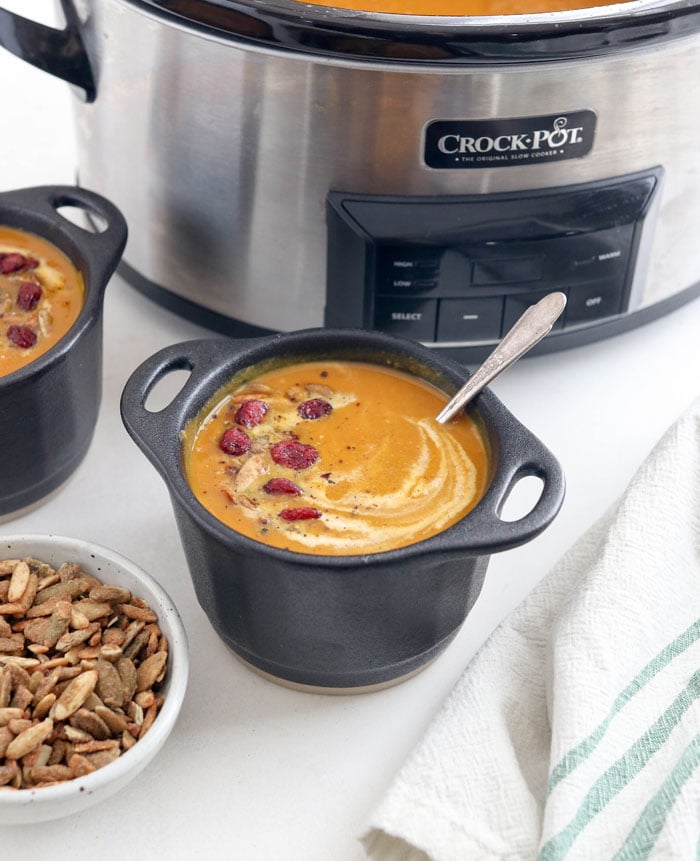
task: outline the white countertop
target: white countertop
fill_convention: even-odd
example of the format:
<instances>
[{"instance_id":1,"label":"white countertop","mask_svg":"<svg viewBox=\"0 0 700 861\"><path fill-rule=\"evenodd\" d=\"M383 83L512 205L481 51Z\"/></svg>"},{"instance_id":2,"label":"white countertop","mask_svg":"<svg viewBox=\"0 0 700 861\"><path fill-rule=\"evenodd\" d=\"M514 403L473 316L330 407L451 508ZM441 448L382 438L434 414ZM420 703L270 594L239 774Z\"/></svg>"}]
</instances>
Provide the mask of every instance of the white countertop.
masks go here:
<instances>
[{"instance_id":1,"label":"white countertop","mask_svg":"<svg viewBox=\"0 0 700 861\"><path fill-rule=\"evenodd\" d=\"M191 645L191 678L181 717L165 748L141 776L111 800L80 815L34 827L0 827L3 858L50 857L57 859L113 859L157 857L171 859L223 857L259 861L359 861L363 857L356 837L398 768L416 743L474 653L505 614L523 598L585 528L614 501L661 434L700 393L700 300L631 333L588 346L520 362L492 386L510 410L549 446L562 462L567 479L567 495L561 514L544 534L524 547L493 557L480 598L455 641L429 668L403 684L374 694L338 697L295 692L263 680L244 667L214 633L196 601L164 484L123 430L118 403L125 380L138 363L164 345L208 333L167 312L115 277L106 291L103 401L95 436L87 457L61 492L30 513L0 525L0 533L50 532L84 538L107 546L137 561L159 580L180 608ZM69 88L0 50L0 79L5 102L19 107L21 121L6 126L0 139L0 190L33 185L72 183L76 175Z\"/></svg>"}]
</instances>

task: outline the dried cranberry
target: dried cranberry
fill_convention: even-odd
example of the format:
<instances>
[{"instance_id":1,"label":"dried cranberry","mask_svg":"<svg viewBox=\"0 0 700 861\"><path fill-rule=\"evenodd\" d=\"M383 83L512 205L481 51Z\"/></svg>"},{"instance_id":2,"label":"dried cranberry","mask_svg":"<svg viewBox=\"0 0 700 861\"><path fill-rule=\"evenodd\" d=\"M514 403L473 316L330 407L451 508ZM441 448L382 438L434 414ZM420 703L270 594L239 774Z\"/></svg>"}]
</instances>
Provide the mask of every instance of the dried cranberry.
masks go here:
<instances>
[{"instance_id":1,"label":"dried cranberry","mask_svg":"<svg viewBox=\"0 0 700 861\"><path fill-rule=\"evenodd\" d=\"M298 408L297 411L302 418L311 420L320 418L331 413L333 408L329 402L321 398L315 398L303 402Z\"/></svg>"},{"instance_id":2,"label":"dried cranberry","mask_svg":"<svg viewBox=\"0 0 700 861\"><path fill-rule=\"evenodd\" d=\"M268 405L264 401L258 400L246 400L241 403L233 418L237 424L250 428L254 427L260 424L269 409Z\"/></svg>"},{"instance_id":3,"label":"dried cranberry","mask_svg":"<svg viewBox=\"0 0 700 861\"><path fill-rule=\"evenodd\" d=\"M29 257L31 258L26 258L24 266L25 270L33 270L39 267L40 263L38 259Z\"/></svg>"},{"instance_id":4,"label":"dried cranberry","mask_svg":"<svg viewBox=\"0 0 700 861\"><path fill-rule=\"evenodd\" d=\"M40 286L32 282L23 282L19 287L17 299L17 303L22 310L26 311L30 311L34 309L40 300L42 295L42 290Z\"/></svg>"},{"instance_id":5,"label":"dried cranberry","mask_svg":"<svg viewBox=\"0 0 700 861\"><path fill-rule=\"evenodd\" d=\"M18 347L24 349L29 348L34 346L37 340L36 334L30 327L22 325L14 325L8 326L7 335L9 340Z\"/></svg>"},{"instance_id":6,"label":"dried cranberry","mask_svg":"<svg viewBox=\"0 0 700 861\"><path fill-rule=\"evenodd\" d=\"M25 267L27 259L23 254L12 252L14 253L0 254L0 274L11 274Z\"/></svg>"},{"instance_id":7,"label":"dried cranberry","mask_svg":"<svg viewBox=\"0 0 700 861\"><path fill-rule=\"evenodd\" d=\"M282 510L279 514L281 518L287 521L294 521L310 519L317 519L321 517L321 512L314 508L308 507L302 507L300 508L290 508Z\"/></svg>"},{"instance_id":8,"label":"dried cranberry","mask_svg":"<svg viewBox=\"0 0 700 861\"><path fill-rule=\"evenodd\" d=\"M250 449L251 441L247 434L239 428L229 428L223 435L220 441L219 446L221 450L230 455L239 456L245 453Z\"/></svg>"},{"instance_id":9,"label":"dried cranberry","mask_svg":"<svg viewBox=\"0 0 700 861\"><path fill-rule=\"evenodd\" d=\"M272 478L262 488L267 494L276 495L284 494L297 496L302 494L302 489L296 484L290 480L285 478Z\"/></svg>"},{"instance_id":10,"label":"dried cranberry","mask_svg":"<svg viewBox=\"0 0 700 861\"><path fill-rule=\"evenodd\" d=\"M296 470L306 469L318 460L319 456L317 451L311 446L303 444L293 440L284 440L275 444L270 450L271 457L276 464Z\"/></svg>"}]
</instances>

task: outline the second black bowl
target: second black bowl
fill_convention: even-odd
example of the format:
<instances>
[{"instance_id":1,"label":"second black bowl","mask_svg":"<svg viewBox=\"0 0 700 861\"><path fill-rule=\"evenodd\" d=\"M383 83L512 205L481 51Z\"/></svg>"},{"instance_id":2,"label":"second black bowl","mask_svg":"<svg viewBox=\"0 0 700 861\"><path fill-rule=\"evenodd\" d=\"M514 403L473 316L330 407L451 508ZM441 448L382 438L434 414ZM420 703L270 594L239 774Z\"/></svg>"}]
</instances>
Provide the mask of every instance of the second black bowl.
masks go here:
<instances>
[{"instance_id":1,"label":"second black bowl","mask_svg":"<svg viewBox=\"0 0 700 861\"><path fill-rule=\"evenodd\" d=\"M127 226L119 210L103 197L76 187L50 186L24 189L0 193L0 224L37 235L51 243L66 255L82 276L85 288L84 304L78 318L63 338L47 352L23 367L0 378L0 447L3 463L0 481L0 516L13 514L41 500L70 476L86 454L93 436L101 399L102 373L102 308L105 288L121 257L127 239ZM102 226L100 232L93 233L74 224L59 213L62 207L78 208Z\"/></svg>"}]
</instances>

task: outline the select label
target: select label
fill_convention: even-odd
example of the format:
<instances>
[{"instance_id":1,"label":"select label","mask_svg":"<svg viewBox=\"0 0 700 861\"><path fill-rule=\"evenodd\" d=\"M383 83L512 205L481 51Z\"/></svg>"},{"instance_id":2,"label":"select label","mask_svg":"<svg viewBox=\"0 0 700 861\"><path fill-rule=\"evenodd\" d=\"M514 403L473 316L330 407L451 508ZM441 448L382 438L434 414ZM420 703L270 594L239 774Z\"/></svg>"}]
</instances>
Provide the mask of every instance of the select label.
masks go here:
<instances>
[{"instance_id":1,"label":"select label","mask_svg":"<svg viewBox=\"0 0 700 861\"><path fill-rule=\"evenodd\" d=\"M590 152L595 134L596 116L591 109L573 112L531 117L490 120L436 120L429 123L425 129L424 148L424 160L427 166L438 169L473 169L523 165L580 158Z\"/></svg>"}]
</instances>

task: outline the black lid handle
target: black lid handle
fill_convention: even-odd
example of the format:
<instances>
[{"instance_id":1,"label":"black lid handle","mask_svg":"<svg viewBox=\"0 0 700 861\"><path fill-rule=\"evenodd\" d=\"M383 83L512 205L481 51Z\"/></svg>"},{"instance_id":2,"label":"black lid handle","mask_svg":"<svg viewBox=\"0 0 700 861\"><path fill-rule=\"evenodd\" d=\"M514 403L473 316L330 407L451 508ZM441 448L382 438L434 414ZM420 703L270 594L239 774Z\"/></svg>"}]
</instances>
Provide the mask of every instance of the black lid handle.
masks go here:
<instances>
[{"instance_id":1,"label":"black lid handle","mask_svg":"<svg viewBox=\"0 0 700 861\"><path fill-rule=\"evenodd\" d=\"M82 90L86 101L91 102L95 100L96 90L94 77L80 32L80 20L71 0L61 0L61 6L67 23L64 29L56 29L30 20L0 7L0 46L34 66L55 76Z\"/></svg>"}]
</instances>

